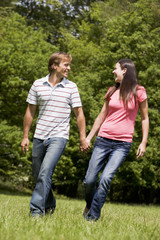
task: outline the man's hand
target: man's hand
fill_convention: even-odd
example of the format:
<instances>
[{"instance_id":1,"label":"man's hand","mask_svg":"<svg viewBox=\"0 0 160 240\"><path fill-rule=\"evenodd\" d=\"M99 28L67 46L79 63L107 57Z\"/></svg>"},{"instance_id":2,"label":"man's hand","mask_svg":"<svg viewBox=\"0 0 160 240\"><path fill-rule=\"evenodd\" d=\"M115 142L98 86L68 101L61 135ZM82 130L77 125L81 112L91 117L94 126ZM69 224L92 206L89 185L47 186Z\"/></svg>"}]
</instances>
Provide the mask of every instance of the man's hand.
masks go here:
<instances>
[{"instance_id":1,"label":"man's hand","mask_svg":"<svg viewBox=\"0 0 160 240\"><path fill-rule=\"evenodd\" d=\"M137 159L143 156L146 150L146 143L141 142L141 143L138 148L136 155L137 155Z\"/></svg>"},{"instance_id":2,"label":"man's hand","mask_svg":"<svg viewBox=\"0 0 160 240\"><path fill-rule=\"evenodd\" d=\"M21 144L21 148L24 154L27 153L25 152L29 150L29 139L27 138L23 138Z\"/></svg>"},{"instance_id":3,"label":"man's hand","mask_svg":"<svg viewBox=\"0 0 160 240\"><path fill-rule=\"evenodd\" d=\"M86 138L82 140L80 140L80 151L83 152L87 153L90 149L90 140L89 140Z\"/></svg>"}]
</instances>

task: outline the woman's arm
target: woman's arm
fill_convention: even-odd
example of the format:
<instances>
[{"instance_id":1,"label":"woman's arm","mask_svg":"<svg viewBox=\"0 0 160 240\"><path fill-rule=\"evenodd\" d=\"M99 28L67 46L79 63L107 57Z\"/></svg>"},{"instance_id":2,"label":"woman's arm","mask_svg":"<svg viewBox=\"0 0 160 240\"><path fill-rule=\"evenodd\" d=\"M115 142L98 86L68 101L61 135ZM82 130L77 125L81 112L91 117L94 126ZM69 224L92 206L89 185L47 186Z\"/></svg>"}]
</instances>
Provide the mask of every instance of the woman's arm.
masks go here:
<instances>
[{"instance_id":1,"label":"woman's arm","mask_svg":"<svg viewBox=\"0 0 160 240\"><path fill-rule=\"evenodd\" d=\"M90 132L87 137L87 141L89 141L89 144L98 131L100 127L104 121L108 113L108 101L105 101L105 102L101 110L101 111L96 119Z\"/></svg>"},{"instance_id":2,"label":"woman's arm","mask_svg":"<svg viewBox=\"0 0 160 240\"><path fill-rule=\"evenodd\" d=\"M146 146L148 137L149 128L149 124L148 109L148 105L147 98L146 100L140 103L141 120L142 128L142 141L138 148L137 153L137 158L138 158L142 157L146 150Z\"/></svg>"}]
</instances>

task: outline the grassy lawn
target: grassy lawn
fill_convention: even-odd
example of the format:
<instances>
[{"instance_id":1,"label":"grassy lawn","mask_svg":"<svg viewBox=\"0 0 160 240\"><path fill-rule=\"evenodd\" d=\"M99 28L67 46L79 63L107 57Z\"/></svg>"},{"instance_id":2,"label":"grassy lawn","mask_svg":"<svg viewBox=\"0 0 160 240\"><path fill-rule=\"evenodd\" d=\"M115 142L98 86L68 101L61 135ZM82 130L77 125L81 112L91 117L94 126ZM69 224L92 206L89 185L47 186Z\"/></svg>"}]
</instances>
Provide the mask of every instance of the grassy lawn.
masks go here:
<instances>
[{"instance_id":1,"label":"grassy lawn","mask_svg":"<svg viewBox=\"0 0 160 240\"><path fill-rule=\"evenodd\" d=\"M101 218L96 222L88 222L83 219L82 214L85 204L84 200L75 200L62 197L57 197L57 207L53 215L40 218L32 218L28 216L29 208L30 196L22 196L6 194L0 194L0 239L3 240L52 240L122 240L160 240L160 206L132 205L106 203L102 210Z\"/></svg>"}]
</instances>

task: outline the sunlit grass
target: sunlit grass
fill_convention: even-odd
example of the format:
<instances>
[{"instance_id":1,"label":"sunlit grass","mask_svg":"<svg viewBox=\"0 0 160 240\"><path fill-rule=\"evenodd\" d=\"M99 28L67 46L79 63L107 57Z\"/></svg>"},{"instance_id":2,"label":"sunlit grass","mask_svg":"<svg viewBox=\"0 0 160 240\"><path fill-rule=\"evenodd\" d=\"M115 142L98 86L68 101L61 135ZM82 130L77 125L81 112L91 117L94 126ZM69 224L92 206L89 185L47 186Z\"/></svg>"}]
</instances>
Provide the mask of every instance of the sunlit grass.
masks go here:
<instances>
[{"instance_id":1,"label":"sunlit grass","mask_svg":"<svg viewBox=\"0 0 160 240\"><path fill-rule=\"evenodd\" d=\"M116 204L106 203L103 208L101 218L96 222L91 223L84 220L82 214L85 204L84 200L76 200L65 198L57 197L57 207L53 215L40 218L33 218L29 217L29 205L30 197L26 196L21 196L2 194L0 196L0 224L1 228L0 233L0 239L5 240L42 240L40 239L49 240L98 240L160 240L160 207L158 206Z\"/></svg>"}]
</instances>

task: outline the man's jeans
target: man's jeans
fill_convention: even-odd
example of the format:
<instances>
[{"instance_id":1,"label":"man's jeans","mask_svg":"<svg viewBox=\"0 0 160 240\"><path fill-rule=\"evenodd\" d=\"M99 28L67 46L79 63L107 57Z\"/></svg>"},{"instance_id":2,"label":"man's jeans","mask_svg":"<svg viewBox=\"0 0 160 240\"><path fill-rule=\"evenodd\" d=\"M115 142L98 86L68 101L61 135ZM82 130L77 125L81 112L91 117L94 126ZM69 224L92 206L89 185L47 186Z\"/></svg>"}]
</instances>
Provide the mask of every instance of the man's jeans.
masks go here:
<instances>
[{"instance_id":1,"label":"man's jeans","mask_svg":"<svg viewBox=\"0 0 160 240\"><path fill-rule=\"evenodd\" d=\"M92 155L90 160L88 169L84 180L85 194L85 199L87 204L87 208L90 209L89 214L90 215L97 219L100 217L101 209L106 199L108 191L111 181L113 178L119 167L129 152L131 147L131 143L104 138L100 137L97 137L94 147ZM98 188L96 188L96 185L99 171L104 167L105 168L104 169L101 175L99 182ZM108 157L108 161L105 167L104 166L107 157Z\"/></svg>"},{"instance_id":2,"label":"man's jeans","mask_svg":"<svg viewBox=\"0 0 160 240\"><path fill-rule=\"evenodd\" d=\"M44 215L46 210L52 208L50 209L54 209L56 206L56 201L53 195L51 188L52 180L52 176L56 166L65 148L67 143L67 139L63 138L54 137L46 140L42 140L34 138L33 142L32 159L32 167L33 175L36 181L36 185L34 190L33 193L30 204L30 210L33 216L37 214Z\"/></svg>"}]
</instances>

